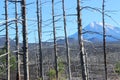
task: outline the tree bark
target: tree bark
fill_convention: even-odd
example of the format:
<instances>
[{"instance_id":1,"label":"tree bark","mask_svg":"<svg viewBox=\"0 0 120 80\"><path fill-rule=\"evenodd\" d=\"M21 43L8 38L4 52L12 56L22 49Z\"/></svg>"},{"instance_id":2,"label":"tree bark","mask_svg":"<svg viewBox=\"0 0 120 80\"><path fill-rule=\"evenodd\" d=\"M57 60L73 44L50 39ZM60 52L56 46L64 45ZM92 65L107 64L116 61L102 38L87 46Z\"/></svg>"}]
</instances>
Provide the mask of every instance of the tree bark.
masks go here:
<instances>
[{"instance_id":1,"label":"tree bark","mask_svg":"<svg viewBox=\"0 0 120 80\"><path fill-rule=\"evenodd\" d=\"M57 57L58 59L57 53L57 49L56 36L56 30L55 23L54 10L54 0L52 0L52 14L53 26L53 31L54 43L54 53L55 57L54 55L55 61L54 59L55 63L55 66L54 66L56 73L56 80L58 80L58 63L57 59L58 61Z\"/></svg>"},{"instance_id":2,"label":"tree bark","mask_svg":"<svg viewBox=\"0 0 120 80\"><path fill-rule=\"evenodd\" d=\"M78 28L78 38L80 49L79 47L80 55L79 53L80 57L80 60L82 72L82 78L83 80L87 80L86 76L85 65L85 61L83 53L83 49L81 48L83 48L82 35L82 24L81 20L80 7L80 0L77 0L77 14Z\"/></svg>"},{"instance_id":3,"label":"tree bark","mask_svg":"<svg viewBox=\"0 0 120 80\"><path fill-rule=\"evenodd\" d=\"M17 67L17 71L16 80L21 80L20 73L20 61L19 48L19 37L18 33L19 35L18 30L18 13L17 0L15 0L15 19L17 20L15 20L16 34L16 48L17 52L16 53Z\"/></svg>"},{"instance_id":4,"label":"tree bark","mask_svg":"<svg viewBox=\"0 0 120 80\"><path fill-rule=\"evenodd\" d=\"M106 36L105 25L105 21L104 17L105 13L104 6L105 8L105 0L103 0L102 5L102 17L103 29L103 48L104 58L104 62L105 74L105 80L107 80L107 67L106 54Z\"/></svg>"},{"instance_id":5,"label":"tree bark","mask_svg":"<svg viewBox=\"0 0 120 80\"><path fill-rule=\"evenodd\" d=\"M67 35L66 22L66 15L65 11L64 0L62 0L63 15L64 24L64 28L65 40L66 48L67 60L68 72L68 76L69 80L72 80L71 73L71 68L70 57L69 48Z\"/></svg>"},{"instance_id":6,"label":"tree bark","mask_svg":"<svg viewBox=\"0 0 120 80\"><path fill-rule=\"evenodd\" d=\"M42 40L41 42L42 36L42 9L41 0L40 1L40 7L39 9L39 4L38 0L36 1L37 9L37 21L38 27L38 31L39 45L39 77L43 80L43 75L42 62L43 64L42 57Z\"/></svg>"},{"instance_id":7,"label":"tree bark","mask_svg":"<svg viewBox=\"0 0 120 80\"><path fill-rule=\"evenodd\" d=\"M5 17L6 25L5 23L6 29L6 54L7 52L6 59L6 68L7 76L7 80L10 80L10 52L9 47L10 49L9 40L9 36L8 23L8 0L5 0Z\"/></svg>"},{"instance_id":8,"label":"tree bark","mask_svg":"<svg viewBox=\"0 0 120 80\"><path fill-rule=\"evenodd\" d=\"M22 12L22 29L23 33L22 31L23 35L23 61L24 75L24 80L29 80L29 72L28 59L28 43L27 30L26 16L26 0L22 0L21 2Z\"/></svg>"}]
</instances>

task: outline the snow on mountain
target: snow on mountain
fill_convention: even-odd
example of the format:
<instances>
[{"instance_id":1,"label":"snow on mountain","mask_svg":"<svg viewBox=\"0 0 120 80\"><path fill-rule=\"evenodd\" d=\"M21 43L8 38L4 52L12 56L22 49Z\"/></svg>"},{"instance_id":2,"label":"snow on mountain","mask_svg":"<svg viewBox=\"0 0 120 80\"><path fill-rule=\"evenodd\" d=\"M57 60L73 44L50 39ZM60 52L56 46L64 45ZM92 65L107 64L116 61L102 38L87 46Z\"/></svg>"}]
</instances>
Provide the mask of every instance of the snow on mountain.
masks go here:
<instances>
[{"instance_id":1,"label":"snow on mountain","mask_svg":"<svg viewBox=\"0 0 120 80\"><path fill-rule=\"evenodd\" d=\"M83 28L83 34L84 32L83 37L85 40L94 41L102 41L103 39L102 35L103 33L103 27L102 23L93 22L87 25L87 26ZM107 37L106 35L106 41L117 41L117 39L120 39L120 28L118 27L113 26L108 24L105 24L106 33ZM70 38L77 39L78 39L78 33L77 32L72 35L68 37Z\"/></svg>"}]
</instances>

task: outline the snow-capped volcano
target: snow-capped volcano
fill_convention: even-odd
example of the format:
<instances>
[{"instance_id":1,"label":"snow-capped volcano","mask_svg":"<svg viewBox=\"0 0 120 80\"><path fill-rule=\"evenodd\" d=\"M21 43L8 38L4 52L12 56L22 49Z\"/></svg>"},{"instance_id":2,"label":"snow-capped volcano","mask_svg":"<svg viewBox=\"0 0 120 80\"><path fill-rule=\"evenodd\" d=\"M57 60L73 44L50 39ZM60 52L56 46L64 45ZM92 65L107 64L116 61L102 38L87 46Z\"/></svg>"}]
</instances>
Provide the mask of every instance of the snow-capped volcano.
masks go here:
<instances>
[{"instance_id":1,"label":"snow-capped volcano","mask_svg":"<svg viewBox=\"0 0 120 80\"><path fill-rule=\"evenodd\" d=\"M82 33L83 31L83 37L85 40L96 41L102 41L103 39L103 35L102 37L103 31L103 27L102 23L93 22L89 24L85 27L84 26ZM108 24L105 24L106 34L106 41L118 41L116 40L120 39L120 28L118 27L113 26ZM68 37L70 38L77 39L78 37L78 33L77 32L72 35Z\"/></svg>"}]
</instances>

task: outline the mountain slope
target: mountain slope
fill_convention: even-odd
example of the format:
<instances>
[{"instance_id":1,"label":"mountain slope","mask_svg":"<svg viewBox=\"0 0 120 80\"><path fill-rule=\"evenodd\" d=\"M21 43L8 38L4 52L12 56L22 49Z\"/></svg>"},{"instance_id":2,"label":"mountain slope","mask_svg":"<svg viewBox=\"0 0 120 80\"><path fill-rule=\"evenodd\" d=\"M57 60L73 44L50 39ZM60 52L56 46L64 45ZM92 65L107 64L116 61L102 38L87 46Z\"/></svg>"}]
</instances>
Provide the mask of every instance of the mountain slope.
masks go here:
<instances>
[{"instance_id":1,"label":"mountain slope","mask_svg":"<svg viewBox=\"0 0 120 80\"><path fill-rule=\"evenodd\" d=\"M6 38L7 37L0 37L0 46L3 46L1 47L5 46ZM10 44L11 46L15 46L15 41L9 38Z\"/></svg>"},{"instance_id":2,"label":"mountain slope","mask_svg":"<svg viewBox=\"0 0 120 80\"><path fill-rule=\"evenodd\" d=\"M102 38L103 28L102 23L93 22L89 24L85 27L84 27L83 31L84 35L83 33L83 38L90 41L102 41L103 36ZM118 27L113 26L108 24L105 25L106 31L106 41L117 41L117 39L120 39L120 35L119 37L120 33L120 28ZM72 35L68 37L70 38L77 39L78 37L78 33L77 32Z\"/></svg>"}]
</instances>

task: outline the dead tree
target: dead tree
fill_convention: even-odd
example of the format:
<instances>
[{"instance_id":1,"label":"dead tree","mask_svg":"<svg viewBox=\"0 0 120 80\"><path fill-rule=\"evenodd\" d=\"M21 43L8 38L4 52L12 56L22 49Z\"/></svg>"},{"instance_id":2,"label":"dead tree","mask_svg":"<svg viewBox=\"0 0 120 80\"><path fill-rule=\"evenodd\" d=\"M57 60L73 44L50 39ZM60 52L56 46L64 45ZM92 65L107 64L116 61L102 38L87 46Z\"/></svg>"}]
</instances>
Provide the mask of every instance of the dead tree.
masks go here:
<instances>
[{"instance_id":1,"label":"dead tree","mask_svg":"<svg viewBox=\"0 0 120 80\"><path fill-rule=\"evenodd\" d=\"M38 52L38 47L37 49L36 44L34 44L35 55L36 59L35 63L36 65L36 71L35 69L36 73L36 77L39 78L39 66L38 61L39 63ZM37 43L37 41L35 32L34 30L34 35L35 43Z\"/></svg>"},{"instance_id":2,"label":"dead tree","mask_svg":"<svg viewBox=\"0 0 120 80\"><path fill-rule=\"evenodd\" d=\"M27 30L26 16L26 0L22 0L21 2L22 16L22 28L23 42L23 64L24 76L24 80L29 80L29 71L28 58L28 43Z\"/></svg>"},{"instance_id":3,"label":"dead tree","mask_svg":"<svg viewBox=\"0 0 120 80\"><path fill-rule=\"evenodd\" d=\"M103 48L104 58L104 62L105 74L105 80L107 80L107 67L106 54L106 37L105 24L105 18L104 20L105 12L105 0L103 0L102 5L102 17L103 29Z\"/></svg>"},{"instance_id":4,"label":"dead tree","mask_svg":"<svg viewBox=\"0 0 120 80\"><path fill-rule=\"evenodd\" d=\"M10 80L10 52L9 47L10 49L9 41L9 37L8 24L8 0L5 0L5 17L6 25L5 23L6 29L6 54L7 52L6 59L6 68L7 76L7 80Z\"/></svg>"},{"instance_id":5,"label":"dead tree","mask_svg":"<svg viewBox=\"0 0 120 80\"><path fill-rule=\"evenodd\" d=\"M69 48L67 35L66 24L66 14L64 4L64 0L62 0L63 15L64 24L64 28L65 40L66 48L67 60L68 72L68 74L69 80L73 79L71 77L71 68L70 57Z\"/></svg>"},{"instance_id":6,"label":"dead tree","mask_svg":"<svg viewBox=\"0 0 120 80\"><path fill-rule=\"evenodd\" d=\"M39 45L39 77L43 80L43 75L42 71L43 73L42 65L43 61L42 60L42 40L41 42L42 34L42 9L41 0L40 1L40 9L39 6L39 1L38 0L36 1L37 9L37 21L38 27L38 31Z\"/></svg>"},{"instance_id":7,"label":"dead tree","mask_svg":"<svg viewBox=\"0 0 120 80\"><path fill-rule=\"evenodd\" d=\"M17 50L16 54L17 66L17 71L16 80L21 80L20 75L20 61L19 48L19 37L18 33L19 35L18 30L18 13L17 0L15 0L15 19L17 20L15 20L16 34L16 52Z\"/></svg>"},{"instance_id":8,"label":"dead tree","mask_svg":"<svg viewBox=\"0 0 120 80\"><path fill-rule=\"evenodd\" d=\"M80 0L77 0L77 16L78 30L78 37L79 45L80 49L79 47L80 55L79 53L80 57L80 60L82 73L82 78L83 80L87 80L86 75L85 67L85 63L84 60L85 62L83 51L82 47L83 49L82 36L82 24L81 20L80 7Z\"/></svg>"},{"instance_id":9,"label":"dead tree","mask_svg":"<svg viewBox=\"0 0 120 80\"><path fill-rule=\"evenodd\" d=\"M52 0L52 17L53 27L53 31L54 43L54 56L55 66L54 66L56 73L56 80L58 80L58 62L57 59L58 61L57 57L58 59L57 53L57 49L56 36L56 30L55 23L54 10L54 0Z\"/></svg>"}]
</instances>

